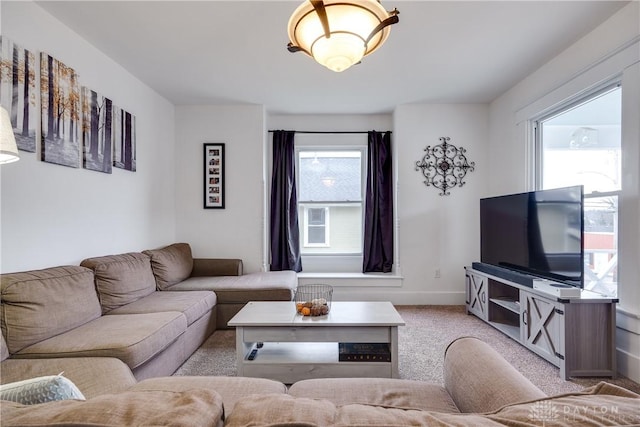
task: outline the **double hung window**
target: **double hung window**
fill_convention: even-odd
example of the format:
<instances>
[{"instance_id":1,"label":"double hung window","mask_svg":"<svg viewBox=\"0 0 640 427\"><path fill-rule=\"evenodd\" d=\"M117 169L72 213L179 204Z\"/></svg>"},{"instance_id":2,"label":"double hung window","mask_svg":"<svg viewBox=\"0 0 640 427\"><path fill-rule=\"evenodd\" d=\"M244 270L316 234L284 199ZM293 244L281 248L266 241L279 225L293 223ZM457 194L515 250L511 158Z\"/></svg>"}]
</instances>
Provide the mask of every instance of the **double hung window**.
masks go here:
<instances>
[{"instance_id":1,"label":"double hung window","mask_svg":"<svg viewBox=\"0 0 640 427\"><path fill-rule=\"evenodd\" d=\"M585 288L610 296L617 296L618 226L618 202L621 190L621 88L618 83L583 97L571 104L556 110L535 122L538 167L537 172L537 188L546 189L577 185L584 185L584 238L583 242L585 259L584 278Z\"/></svg>"},{"instance_id":2,"label":"double hung window","mask_svg":"<svg viewBox=\"0 0 640 427\"><path fill-rule=\"evenodd\" d=\"M365 173L366 147L334 148L301 146L296 149L299 226L300 230L301 252L306 271L323 270L312 267L317 264L313 258L341 258L337 264L343 265L346 258L352 259L353 265L339 268L348 271L359 271L362 265L363 225L363 184ZM331 271L336 269L336 262L332 263Z\"/></svg>"}]
</instances>

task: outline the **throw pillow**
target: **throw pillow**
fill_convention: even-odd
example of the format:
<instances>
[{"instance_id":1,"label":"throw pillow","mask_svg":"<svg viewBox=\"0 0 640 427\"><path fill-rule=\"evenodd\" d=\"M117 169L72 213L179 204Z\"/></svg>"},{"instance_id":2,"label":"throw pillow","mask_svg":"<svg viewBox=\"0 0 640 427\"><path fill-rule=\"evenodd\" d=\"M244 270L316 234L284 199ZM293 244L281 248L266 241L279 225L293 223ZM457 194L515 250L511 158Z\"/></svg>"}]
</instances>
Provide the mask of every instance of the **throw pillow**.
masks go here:
<instances>
[{"instance_id":1,"label":"throw pillow","mask_svg":"<svg viewBox=\"0 0 640 427\"><path fill-rule=\"evenodd\" d=\"M27 405L39 404L53 401L74 399L79 400L86 400L84 396L73 382L59 374L60 375L46 376L0 385L0 400L7 400Z\"/></svg>"},{"instance_id":2,"label":"throw pillow","mask_svg":"<svg viewBox=\"0 0 640 427\"><path fill-rule=\"evenodd\" d=\"M143 251L143 253L151 258L151 265L158 289L165 290L178 283L188 278L191 274L193 267L193 259L190 245L186 243L176 243L160 249Z\"/></svg>"}]
</instances>

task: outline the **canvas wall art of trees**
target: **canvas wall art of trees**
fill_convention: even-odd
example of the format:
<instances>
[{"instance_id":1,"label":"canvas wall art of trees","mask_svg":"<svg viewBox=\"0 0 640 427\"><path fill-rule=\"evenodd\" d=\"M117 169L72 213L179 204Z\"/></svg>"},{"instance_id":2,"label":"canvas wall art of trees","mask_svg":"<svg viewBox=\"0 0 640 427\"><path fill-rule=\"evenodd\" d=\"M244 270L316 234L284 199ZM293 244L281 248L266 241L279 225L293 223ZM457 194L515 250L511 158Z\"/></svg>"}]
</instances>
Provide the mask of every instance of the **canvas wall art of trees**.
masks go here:
<instances>
[{"instance_id":1,"label":"canvas wall art of trees","mask_svg":"<svg viewBox=\"0 0 640 427\"><path fill-rule=\"evenodd\" d=\"M136 172L136 119L134 115L118 107L114 107L113 116L114 150L114 167Z\"/></svg>"},{"instance_id":2,"label":"canvas wall art of trees","mask_svg":"<svg viewBox=\"0 0 640 427\"><path fill-rule=\"evenodd\" d=\"M112 101L90 89L82 87L82 111L83 115L82 126L83 154L83 165L86 169L108 173L112 173L113 157L113 142L114 138L113 127L113 114L114 110Z\"/></svg>"},{"instance_id":3,"label":"canvas wall art of trees","mask_svg":"<svg viewBox=\"0 0 640 427\"><path fill-rule=\"evenodd\" d=\"M0 103L9 113L18 149L29 152L36 152L36 126L37 120L36 99L37 95L35 81L37 65L34 53L19 46L6 37L0 36L1 53L0 62Z\"/></svg>"},{"instance_id":4,"label":"canvas wall art of trees","mask_svg":"<svg viewBox=\"0 0 640 427\"><path fill-rule=\"evenodd\" d=\"M51 163L78 168L80 163L80 143L79 139L80 113L80 92L77 74L73 69L45 53L41 53L40 75L41 97L41 160Z\"/></svg>"}]
</instances>

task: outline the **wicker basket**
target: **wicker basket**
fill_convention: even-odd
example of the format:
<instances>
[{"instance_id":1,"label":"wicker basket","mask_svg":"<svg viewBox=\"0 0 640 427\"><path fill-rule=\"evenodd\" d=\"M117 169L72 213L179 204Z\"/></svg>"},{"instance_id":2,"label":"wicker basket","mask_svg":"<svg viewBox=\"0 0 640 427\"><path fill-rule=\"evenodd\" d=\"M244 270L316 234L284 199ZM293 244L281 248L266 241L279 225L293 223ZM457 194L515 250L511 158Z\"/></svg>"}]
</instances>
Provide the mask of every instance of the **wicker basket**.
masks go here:
<instances>
[{"instance_id":1,"label":"wicker basket","mask_svg":"<svg viewBox=\"0 0 640 427\"><path fill-rule=\"evenodd\" d=\"M295 301L298 314L305 316L318 316L327 315L330 311L333 289L331 286L322 284L312 284L308 285L299 285L295 293Z\"/></svg>"}]
</instances>

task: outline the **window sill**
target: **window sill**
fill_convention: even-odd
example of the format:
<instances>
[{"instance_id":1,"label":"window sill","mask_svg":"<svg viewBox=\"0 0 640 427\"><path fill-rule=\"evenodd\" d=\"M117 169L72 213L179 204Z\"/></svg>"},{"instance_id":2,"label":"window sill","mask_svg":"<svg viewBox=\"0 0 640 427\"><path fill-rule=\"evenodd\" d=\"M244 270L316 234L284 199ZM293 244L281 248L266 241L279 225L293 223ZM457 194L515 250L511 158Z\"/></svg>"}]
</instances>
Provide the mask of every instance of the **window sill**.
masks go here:
<instances>
[{"instance_id":1,"label":"window sill","mask_svg":"<svg viewBox=\"0 0 640 427\"><path fill-rule=\"evenodd\" d=\"M403 276L393 273L368 273L330 272L303 272L298 274L298 280L299 284L312 284L322 282L330 285L339 287L344 286L354 286L361 287L365 286L372 287L402 287Z\"/></svg>"}]
</instances>

